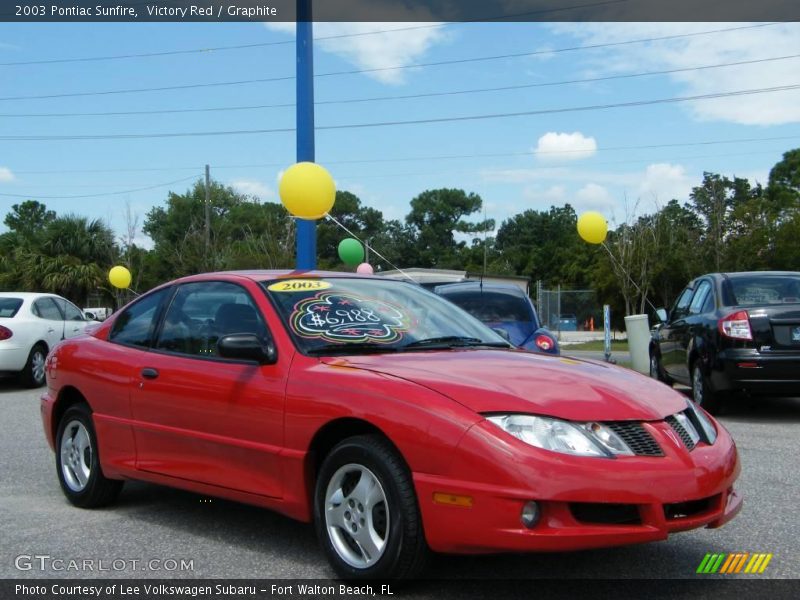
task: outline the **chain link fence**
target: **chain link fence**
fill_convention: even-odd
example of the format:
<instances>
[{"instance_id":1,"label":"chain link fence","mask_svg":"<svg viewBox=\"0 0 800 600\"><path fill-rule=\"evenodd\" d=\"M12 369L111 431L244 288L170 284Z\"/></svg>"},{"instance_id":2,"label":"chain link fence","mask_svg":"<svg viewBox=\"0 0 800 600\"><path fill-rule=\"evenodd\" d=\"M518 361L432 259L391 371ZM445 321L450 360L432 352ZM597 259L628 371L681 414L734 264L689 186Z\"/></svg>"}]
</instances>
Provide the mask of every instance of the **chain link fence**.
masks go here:
<instances>
[{"instance_id":1,"label":"chain link fence","mask_svg":"<svg viewBox=\"0 0 800 600\"><path fill-rule=\"evenodd\" d=\"M555 289L544 289L541 282L537 282L535 290L536 305L540 321L544 326L555 332L578 331L603 331L602 305L599 304L595 290L587 289L564 289L559 286Z\"/></svg>"}]
</instances>

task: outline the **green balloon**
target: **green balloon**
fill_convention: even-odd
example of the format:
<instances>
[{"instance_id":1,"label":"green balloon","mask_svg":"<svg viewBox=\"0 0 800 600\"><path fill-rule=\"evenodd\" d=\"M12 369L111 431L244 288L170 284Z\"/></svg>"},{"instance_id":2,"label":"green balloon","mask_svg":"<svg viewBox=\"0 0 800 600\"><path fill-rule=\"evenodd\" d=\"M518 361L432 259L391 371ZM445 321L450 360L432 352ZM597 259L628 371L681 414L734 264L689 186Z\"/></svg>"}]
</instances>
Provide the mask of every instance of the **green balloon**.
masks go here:
<instances>
[{"instance_id":1,"label":"green balloon","mask_svg":"<svg viewBox=\"0 0 800 600\"><path fill-rule=\"evenodd\" d=\"M338 252L339 256L344 263L351 266L360 264L364 259L364 249L361 243L357 240L353 238L345 238L338 244Z\"/></svg>"}]
</instances>

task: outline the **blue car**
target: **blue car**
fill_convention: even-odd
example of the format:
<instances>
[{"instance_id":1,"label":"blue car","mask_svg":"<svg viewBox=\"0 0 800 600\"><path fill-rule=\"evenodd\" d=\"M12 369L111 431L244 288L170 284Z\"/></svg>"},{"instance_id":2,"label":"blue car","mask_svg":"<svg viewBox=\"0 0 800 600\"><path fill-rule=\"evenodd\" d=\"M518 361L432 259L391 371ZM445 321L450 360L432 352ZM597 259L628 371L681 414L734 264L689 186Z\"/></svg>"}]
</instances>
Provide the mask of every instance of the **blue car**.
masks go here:
<instances>
[{"instance_id":1,"label":"blue car","mask_svg":"<svg viewBox=\"0 0 800 600\"><path fill-rule=\"evenodd\" d=\"M506 332L511 343L518 347L534 351L557 355L560 351L556 338L549 330L541 326L532 302L525 292L514 284L484 283L477 281L463 282L439 285L433 288L433 292L452 302L492 328Z\"/></svg>"}]
</instances>

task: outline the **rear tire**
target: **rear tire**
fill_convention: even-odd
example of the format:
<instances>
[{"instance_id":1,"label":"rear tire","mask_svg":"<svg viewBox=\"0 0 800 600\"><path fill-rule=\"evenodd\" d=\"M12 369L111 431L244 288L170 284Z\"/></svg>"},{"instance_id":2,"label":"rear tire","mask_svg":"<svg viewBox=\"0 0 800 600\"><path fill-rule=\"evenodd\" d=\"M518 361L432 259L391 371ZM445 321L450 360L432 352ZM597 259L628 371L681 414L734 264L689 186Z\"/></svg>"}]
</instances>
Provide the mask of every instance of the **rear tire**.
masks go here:
<instances>
[{"instance_id":1,"label":"rear tire","mask_svg":"<svg viewBox=\"0 0 800 600\"><path fill-rule=\"evenodd\" d=\"M56 465L58 477L63 493L73 505L83 508L94 508L109 504L115 500L123 485L123 481L107 479L103 474L100 465L97 442L90 409L86 404L77 404L67 410L60 421L56 439Z\"/></svg>"},{"instance_id":2,"label":"rear tire","mask_svg":"<svg viewBox=\"0 0 800 600\"><path fill-rule=\"evenodd\" d=\"M407 466L395 448L383 437L376 435L362 435L349 438L336 445L322 463L316 483L314 509L315 526L320 543L329 562L339 576L350 580L373 579L406 579L415 577L423 569L429 552L424 536L421 517L411 476Z\"/></svg>"},{"instance_id":3,"label":"rear tire","mask_svg":"<svg viewBox=\"0 0 800 600\"><path fill-rule=\"evenodd\" d=\"M711 387L707 378L703 373L700 360L696 360L692 366L692 372L691 376L693 401L711 414L718 414L720 407L720 394L714 391Z\"/></svg>"},{"instance_id":4,"label":"rear tire","mask_svg":"<svg viewBox=\"0 0 800 600\"><path fill-rule=\"evenodd\" d=\"M43 344L40 343L35 345L31 350L28 359L24 368L20 373L20 381L25 387L32 388L37 388L43 386L46 380L45 369L47 350Z\"/></svg>"}]
</instances>

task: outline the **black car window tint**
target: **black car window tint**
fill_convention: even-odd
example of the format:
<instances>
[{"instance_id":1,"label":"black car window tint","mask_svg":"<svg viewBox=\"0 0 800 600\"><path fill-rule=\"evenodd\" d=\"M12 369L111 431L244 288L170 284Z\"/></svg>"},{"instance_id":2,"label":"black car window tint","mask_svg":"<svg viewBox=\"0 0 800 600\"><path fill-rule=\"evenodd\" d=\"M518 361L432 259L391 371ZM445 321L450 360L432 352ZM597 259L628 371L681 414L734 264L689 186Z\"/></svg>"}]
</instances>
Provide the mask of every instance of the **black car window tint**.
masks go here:
<instances>
[{"instance_id":1,"label":"black car window tint","mask_svg":"<svg viewBox=\"0 0 800 600\"><path fill-rule=\"evenodd\" d=\"M742 305L797 303L800 299L800 278L793 276L760 275L747 277L732 278L731 283L736 305Z\"/></svg>"},{"instance_id":2,"label":"black car window tint","mask_svg":"<svg viewBox=\"0 0 800 600\"><path fill-rule=\"evenodd\" d=\"M156 345L156 349L183 354L198 356L217 356L217 342L223 336L235 333L251 333L257 335L264 340L268 339L266 325L250 295L239 285L226 282L199 282L181 285L166 311Z\"/></svg>"},{"instance_id":3,"label":"black car window tint","mask_svg":"<svg viewBox=\"0 0 800 600\"><path fill-rule=\"evenodd\" d=\"M64 299L60 299L56 301L59 306L63 312L66 320L75 321L81 321L85 320L82 312L76 306L69 302Z\"/></svg>"},{"instance_id":4,"label":"black car window tint","mask_svg":"<svg viewBox=\"0 0 800 600\"><path fill-rule=\"evenodd\" d=\"M690 304L689 311L692 314L698 314L702 312L711 288L710 282L703 280L698 286Z\"/></svg>"},{"instance_id":5,"label":"black car window tint","mask_svg":"<svg viewBox=\"0 0 800 600\"><path fill-rule=\"evenodd\" d=\"M16 298L0 298L0 318L11 318L15 316L22 304L22 299Z\"/></svg>"},{"instance_id":6,"label":"black car window tint","mask_svg":"<svg viewBox=\"0 0 800 600\"><path fill-rule=\"evenodd\" d=\"M142 298L122 312L116 319L109 335L109 340L118 343L148 348L151 344L156 318L158 314L158 309L170 289L164 288Z\"/></svg>"},{"instance_id":7,"label":"black car window tint","mask_svg":"<svg viewBox=\"0 0 800 600\"><path fill-rule=\"evenodd\" d=\"M62 321L63 319L61 312L52 298L46 297L48 298L41 298L34 303L39 317L47 320Z\"/></svg>"},{"instance_id":8,"label":"black car window tint","mask_svg":"<svg viewBox=\"0 0 800 600\"><path fill-rule=\"evenodd\" d=\"M682 316L686 314L693 292L693 288L686 288L679 297L674 306L671 312L671 317L674 318Z\"/></svg>"},{"instance_id":9,"label":"black car window tint","mask_svg":"<svg viewBox=\"0 0 800 600\"><path fill-rule=\"evenodd\" d=\"M531 320L531 315L526 302L524 298L502 293L473 291L475 292L465 292L441 294L447 299L468 312L483 322L526 322Z\"/></svg>"}]
</instances>

